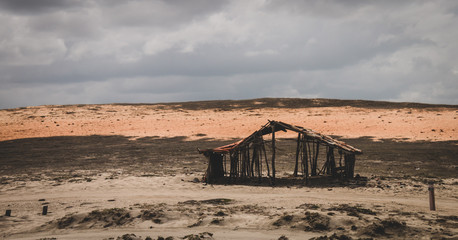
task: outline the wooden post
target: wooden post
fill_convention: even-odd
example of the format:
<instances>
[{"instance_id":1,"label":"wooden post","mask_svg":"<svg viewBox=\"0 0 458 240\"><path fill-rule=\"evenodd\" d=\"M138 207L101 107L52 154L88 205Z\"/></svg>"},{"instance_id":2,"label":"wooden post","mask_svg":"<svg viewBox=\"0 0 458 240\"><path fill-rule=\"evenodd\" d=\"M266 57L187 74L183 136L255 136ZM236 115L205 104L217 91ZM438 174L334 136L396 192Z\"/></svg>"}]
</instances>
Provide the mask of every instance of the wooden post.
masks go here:
<instances>
[{"instance_id":1,"label":"wooden post","mask_svg":"<svg viewBox=\"0 0 458 240\"><path fill-rule=\"evenodd\" d=\"M246 157L245 150L243 147L241 150L240 148L240 153L241 167L240 169L241 173L241 177L246 177Z\"/></svg>"},{"instance_id":2,"label":"wooden post","mask_svg":"<svg viewBox=\"0 0 458 240\"><path fill-rule=\"evenodd\" d=\"M211 152L207 157L209 160L206 176L206 182L209 183L213 183L218 179L224 177L223 157L224 156L220 153Z\"/></svg>"},{"instance_id":3,"label":"wooden post","mask_svg":"<svg viewBox=\"0 0 458 240\"><path fill-rule=\"evenodd\" d=\"M224 154L223 157L223 166L224 176L227 176L227 172L226 159L227 154Z\"/></svg>"},{"instance_id":4,"label":"wooden post","mask_svg":"<svg viewBox=\"0 0 458 240\"><path fill-rule=\"evenodd\" d=\"M275 182L275 158L276 154L275 139L275 125L272 125L272 161L271 165L272 169L272 184L276 183Z\"/></svg>"},{"instance_id":5,"label":"wooden post","mask_svg":"<svg viewBox=\"0 0 458 240\"><path fill-rule=\"evenodd\" d=\"M349 179L353 178L354 172L355 155L353 154L348 153L344 153L344 157L345 171L345 175L347 179Z\"/></svg>"},{"instance_id":6,"label":"wooden post","mask_svg":"<svg viewBox=\"0 0 458 240\"><path fill-rule=\"evenodd\" d=\"M296 154L296 159L294 171L294 176L297 177L298 168L298 164L300 151L300 147L301 133L298 133L297 143Z\"/></svg>"},{"instance_id":7,"label":"wooden post","mask_svg":"<svg viewBox=\"0 0 458 240\"><path fill-rule=\"evenodd\" d=\"M252 144L252 147L253 151L251 163L250 176L253 177L254 177L254 172L257 171L258 167L258 166L259 165L255 164L257 155L257 147L256 138Z\"/></svg>"},{"instance_id":8,"label":"wooden post","mask_svg":"<svg viewBox=\"0 0 458 240\"><path fill-rule=\"evenodd\" d=\"M326 162L325 165L326 174L330 174L333 176L335 176L335 165L334 152L334 148L329 146L327 146Z\"/></svg>"},{"instance_id":9,"label":"wooden post","mask_svg":"<svg viewBox=\"0 0 458 240\"><path fill-rule=\"evenodd\" d=\"M257 151L258 155L256 162L257 160L258 172L259 181L261 181L262 177L262 150L260 145Z\"/></svg>"},{"instance_id":10,"label":"wooden post","mask_svg":"<svg viewBox=\"0 0 458 240\"><path fill-rule=\"evenodd\" d=\"M309 156L307 148L308 148L308 143L306 142L306 138L307 137L303 136L303 164L304 172L305 182L307 186L309 181L308 177L309 163Z\"/></svg>"},{"instance_id":11,"label":"wooden post","mask_svg":"<svg viewBox=\"0 0 458 240\"><path fill-rule=\"evenodd\" d=\"M253 178L255 176L255 172L259 179L261 179L262 173L262 169L260 164L262 164L262 160L261 145L260 147L261 142L259 138L256 136L255 135L254 141L252 145L253 149L252 161L251 168Z\"/></svg>"},{"instance_id":12,"label":"wooden post","mask_svg":"<svg viewBox=\"0 0 458 240\"><path fill-rule=\"evenodd\" d=\"M318 154L319 156L319 142L313 143L316 144L316 151L315 149L313 159L311 159L311 174L312 176L316 176L317 174Z\"/></svg>"},{"instance_id":13,"label":"wooden post","mask_svg":"<svg viewBox=\"0 0 458 240\"><path fill-rule=\"evenodd\" d=\"M244 171L245 173L245 177L250 177L250 162L249 149L247 145L244 150L244 157L245 167Z\"/></svg>"},{"instance_id":14,"label":"wooden post","mask_svg":"<svg viewBox=\"0 0 458 240\"><path fill-rule=\"evenodd\" d=\"M334 178L336 175L336 171L335 169L336 167L334 153L334 148L332 147L329 148L330 164L330 168L331 174Z\"/></svg>"},{"instance_id":15,"label":"wooden post","mask_svg":"<svg viewBox=\"0 0 458 240\"><path fill-rule=\"evenodd\" d=\"M7 217L11 216L11 211L9 208L7 211L6 209L5 216L9 216Z\"/></svg>"},{"instance_id":16,"label":"wooden post","mask_svg":"<svg viewBox=\"0 0 458 240\"><path fill-rule=\"evenodd\" d=\"M305 138L304 137L304 143L306 143L307 147L307 154L308 154L307 156L310 167L310 171L311 173L312 163L313 165L312 160L313 159L312 156L313 154L312 153L313 145L311 148L310 143L310 142L307 141L307 143Z\"/></svg>"},{"instance_id":17,"label":"wooden post","mask_svg":"<svg viewBox=\"0 0 458 240\"><path fill-rule=\"evenodd\" d=\"M353 178L354 176L355 160L355 154L352 154L351 157L351 169L350 178Z\"/></svg>"},{"instance_id":18,"label":"wooden post","mask_svg":"<svg viewBox=\"0 0 458 240\"><path fill-rule=\"evenodd\" d=\"M430 209L431 211L435 211L436 210L435 203L434 189L434 185L431 183L428 188L429 192L429 199Z\"/></svg>"},{"instance_id":19,"label":"wooden post","mask_svg":"<svg viewBox=\"0 0 458 240\"><path fill-rule=\"evenodd\" d=\"M237 178L240 177L241 169L241 159L242 161L241 156L240 149L237 149L237 172L236 174Z\"/></svg>"},{"instance_id":20,"label":"wooden post","mask_svg":"<svg viewBox=\"0 0 458 240\"><path fill-rule=\"evenodd\" d=\"M43 205L42 214L43 215L47 215L48 210L48 206L46 204L44 207Z\"/></svg>"},{"instance_id":21,"label":"wooden post","mask_svg":"<svg viewBox=\"0 0 458 240\"><path fill-rule=\"evenodd\" d=\"M232 151L229 153L230 157L230 179L236 178L237 174L237 161L238 153L236 151Z\"/></svg>"},{"instance_id":22,"label":"wooden post","mask_svg":"<svg viewBox=\"0 0 458 240\"><path fill-rule=\"evenodd\" d=\"M246 147L247 163L246 162L247 166L247 175L248 177L252 177L253 173L252 175L252 168L250 164L250 149L248 144Z\"/></svg>"},{"instance_id":23,"label":"wooden post","mask_svg":"<svg viewBox=\"0 0 458 240\"><path fill-rule=\"evenodd\" d=\"M262 142L262 148L264 155L265 160L267 169L268 177L270 177L270 170L268 162L267 155L264 142L263 138L261 138Z\"/></svg>"}]
</instances>

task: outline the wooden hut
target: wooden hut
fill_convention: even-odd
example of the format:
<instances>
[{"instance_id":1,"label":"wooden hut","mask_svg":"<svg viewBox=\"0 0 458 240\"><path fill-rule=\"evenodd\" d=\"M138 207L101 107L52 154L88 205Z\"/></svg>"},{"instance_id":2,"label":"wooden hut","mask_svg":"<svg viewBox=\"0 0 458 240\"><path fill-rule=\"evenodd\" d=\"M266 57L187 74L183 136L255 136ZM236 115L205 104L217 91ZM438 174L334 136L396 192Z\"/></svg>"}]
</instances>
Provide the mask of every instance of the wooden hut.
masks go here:
<instances>
[{"instance_id":1,"label":"wooden hut","mask_svg":"<svg viewBox=\"0 0 458 240\"><path fill-rule=\"evenodd\" d=\"M298 177L302 176L307 184L310 177L321 175L328 175L334 177L349 178L353 178L355 162L355 155L363 153L362 151L343 142L322 134L316 132L312 130L278 121L270 121L266 124L249 136L241 140L231 144L211 149L199 150L199 152L207 157L208 161L208 166L205 177L206 182L212 183L223 177L227 177L231 180L235 180L241 178L257 178L260 180L264 177L269 177L275 184L276 172L275 168L276 152L276 132L281 131L293 131L298 133L296 143L297 141L293 176ZM319 151L323 149L326 151L324 162L323 166L318 166ZM263 136L271 134L272 138L271 143L265 143ZM266 149L266 144L271 144L270 156L268 156ZM339 155L338 161L336 161L335 150Z\"/></svg>"}]
</instances>

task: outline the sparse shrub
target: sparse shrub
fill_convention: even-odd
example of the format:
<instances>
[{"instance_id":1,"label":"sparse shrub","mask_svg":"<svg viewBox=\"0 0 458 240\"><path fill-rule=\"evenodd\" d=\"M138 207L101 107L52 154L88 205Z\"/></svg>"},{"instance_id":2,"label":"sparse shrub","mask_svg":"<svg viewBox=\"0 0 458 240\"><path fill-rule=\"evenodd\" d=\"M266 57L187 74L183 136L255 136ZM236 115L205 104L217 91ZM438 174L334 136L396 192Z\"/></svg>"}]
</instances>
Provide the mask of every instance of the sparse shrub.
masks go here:
<instances>
[{"instance_id":1,"label":"sparse shrub","mask_svg":"<svg viewBox=\"0 0 458 240\"><path fill-rule=\"evenodd\" d=\"M60 229L63 229L71 225L75 220L76 219L72 216L64 216L64 217L58 220L57 225L58 223L57 227Z\"/></svg>"},{"instance_id":2,"label":"sparse shrub","mask_svg":"<svg viewBox=\"0 0 458 240\"><path fill-rule=\"evenodd\" d=\"M314 213L306 211L305 216L303 219L304 220L309 224L309 227L305 229L307 230L314 231L319 231L328 230L329 228L330 217L325 216L318 213Z\"/></svg>"},{"instance_id":3,"label":"sparse shrub","mask_svg":"<svg viewBox=\"0 0 458 240\"><path fill-rule=\"evenodd\" d=\"M272 224L275 226L279 226L277 227L284 225L285 225L292 221L293 217L292 215L285 215L281 217Z\"/></svg>"}]
</instances>

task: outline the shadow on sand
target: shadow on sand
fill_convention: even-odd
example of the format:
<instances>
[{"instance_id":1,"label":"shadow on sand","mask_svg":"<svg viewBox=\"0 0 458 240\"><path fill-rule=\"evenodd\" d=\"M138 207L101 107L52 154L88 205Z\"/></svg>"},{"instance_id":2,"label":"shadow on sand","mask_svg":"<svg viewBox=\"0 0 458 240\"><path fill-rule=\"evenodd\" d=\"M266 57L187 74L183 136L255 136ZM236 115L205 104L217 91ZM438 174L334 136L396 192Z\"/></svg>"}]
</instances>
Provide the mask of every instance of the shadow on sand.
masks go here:
<instances>
[{"instance_id":1,"label":"shadow on sand","mask_svg":"<svg viewBox=\"0 0 458 240\"><path fill-rule=\"evenodd\" d=\"M299 188L304 187L319 188L342 187L349 187L353 188L366 186L368 178L357 175L355 178L349 179L344 179L336 178L329 176L317 176L309 177L308 182L306 182L304 178L300 176L298 177L291 176L279 178L276 178L274 183L270 177L254 178L237 178L223 177L210 184L215 185L241 185L252 186L275 187L295 187Z\"/></svg>"}]
</instances>

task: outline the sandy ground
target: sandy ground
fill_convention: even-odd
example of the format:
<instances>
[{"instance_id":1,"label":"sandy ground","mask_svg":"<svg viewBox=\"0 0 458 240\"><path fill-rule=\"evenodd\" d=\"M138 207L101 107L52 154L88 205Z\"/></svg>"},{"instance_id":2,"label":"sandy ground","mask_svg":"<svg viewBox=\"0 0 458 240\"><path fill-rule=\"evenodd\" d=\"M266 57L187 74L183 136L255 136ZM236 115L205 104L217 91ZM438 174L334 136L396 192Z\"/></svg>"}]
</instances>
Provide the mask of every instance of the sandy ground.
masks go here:
<instances>
[{"instance_id":1,"label":"sandy ground","mask_svg":"<svg viewBox=\"0 0 458 240\"><path fill-rule=\"evenodd\" d=\"M370 181L369 187L358 188L344 187L311 188L301 187L289 187L275 188L269 187L206 185L192 182L197 175L185 175L146 177L127 176L120 174L114 177L106 174L102 174L89 182L85 181L64 182L56 185L54 181L27 182L17 183L13 186L1 186L0 207L13 209L12 217L0 217L0 225L3 229L3 237L15 239L35 239L54 236L58 239L100 239L120 236L130 232L142 237L172 236L176 238L208 231L213 233L215 239L276 239L283 235L291 239L306 239L332 233L361 236L366 232L377 238L387 237L428 239L432 236L458 236L456 185L456 179L448 180L436 189L438 210L434 212L429 211L427 186L422 183L400 180L395 183L376 179ZM384 221L394 219L403 225L385 229L387 235L374 233L371 227L374 222ZM114 218L115 214L111 213L100 217L90 215L91 211L104 210L124 209L130 216L119 222ZM301 220L308 214L314 213L321 217L330 219L323 229ZM228 204L220 205L216 203L201 203L197 201L222 198L232 200ZM40 215L43 203L49 206L49 214L45 216ZM352 214L352 209L365 209L371 212L362 211ZM280 222L286 216L294 216L290 221ZM388 190L376 186L386 186L387 182L392 185ZM70 223L64 220L69 217L74 218ZM350 209L342 208L344 204L349 204ZM142 214L142 211L149 211L150 215Z\"/></svg>"},{"instance_id":2,"label":"sandy ground","mask_svg":"<svg viewBox=\"0 0 458 240\"><path fill-rule=\"evenodd\" d=\"M58 136L113 135L120 135L137 137L150 136L170 137L179 136L186 136L191 139L206 137L218 139L237 138L243 138L259 128L266 123L268 119L281 121L315 130L324 134L351 137L371 136L377 138L396 138L414 141L421 140L437 141L458 140L458 111L454 109L437 108L425 109L372 109L349 107L329 107L294 109L274 108L250 109L236 109L229 111L222 111L217 109L201 110L168 109L161 105L83 105L81 106L46 106L32 107L16 110L0 110L0 141L22 138ZM293 135L282 135L287 137Z\"/></svg>"},{"instance_id":3,"label":"sandy ground","mask_svg":"<svg viewBox=\"0 0 458 240\"><path fill-rule=\"evenodd\" d=\"M175 173L145 175L140 168L138 173L127 173L120 169L109 169L108 165L96 171L90 169L73 172L65 179L52 177L52 165L49 172L11 176L4 174L0 186L0 211L12 210L12 217L0 216L0 238L9 239L105 239L116 238L126 234L134 234L144 240L148 235L153 239L171 236L177 239L196 233L195 239L278 239L282 236L292 239L306 239L327 235L346 236L354 238L394 238L403 239L458 238L458 178L431 178L435 183L437 211L429 211L427 180L421 177L387 178L380 176L368 176L368 182L362 185L355 181L348 185L329 185L318 187L288 186L278 187L231 185L207 185L198 181L204 172L183 172L179 167ZM77 106L44 106L0 111L0 141L27 138L59 136L118 135L136 138L148 136L170 137L185 136L190 140L202 138L228 139L244 137L266 123L267 119L278 120L306 127L322 133L353 138L368 136L378 139L393 138L405 141L439 141L458 140L457 109L449 108L414 109L375 109L348 107L236 109L225 111L218 109L192 110L160 105L81 105ZM49 213L45 216L41 215L42 206L49 206ZM286 133L281 137L292 137Z\"/></svg>"}]
</instances>

